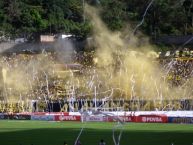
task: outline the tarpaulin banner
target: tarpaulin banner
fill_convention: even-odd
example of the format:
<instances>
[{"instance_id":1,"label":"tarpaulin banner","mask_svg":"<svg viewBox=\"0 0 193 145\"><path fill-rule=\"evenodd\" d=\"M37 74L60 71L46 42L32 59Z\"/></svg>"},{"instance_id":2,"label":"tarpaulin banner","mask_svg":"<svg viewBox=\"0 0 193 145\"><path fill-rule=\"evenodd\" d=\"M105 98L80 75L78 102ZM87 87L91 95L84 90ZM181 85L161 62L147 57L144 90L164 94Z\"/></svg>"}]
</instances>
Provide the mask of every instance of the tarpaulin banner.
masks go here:
<instances>
[{"instance_id":1,"label":"tarpaulin banner","mask_svg":"<svg viewBox=\"0 0 193 145\"><path fill-rule=\"evenodd\" d=\"M136 116L135 118L135 122L148 123L167 123L168 121L168 117L165 115L139 115L141 116Z\"/></svg>"},{"instance_id":2,"label":"tarpaulin banner","mask_svg":"<svg viewBox=\"0 0 193 145\"><path fill-rule=\"evenodd\" d=\"M180 123L189 124L193 124L193 117L169 117L168 120L169 123Z\"/></svg>"}]
</instances>

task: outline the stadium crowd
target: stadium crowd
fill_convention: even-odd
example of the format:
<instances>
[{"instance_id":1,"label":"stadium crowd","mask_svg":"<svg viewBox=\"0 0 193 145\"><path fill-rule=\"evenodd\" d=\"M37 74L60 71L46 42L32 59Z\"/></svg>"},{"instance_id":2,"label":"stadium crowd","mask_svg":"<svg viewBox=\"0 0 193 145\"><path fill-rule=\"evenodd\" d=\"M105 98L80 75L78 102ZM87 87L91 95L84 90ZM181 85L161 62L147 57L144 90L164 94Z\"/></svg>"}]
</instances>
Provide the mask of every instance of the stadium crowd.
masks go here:
<instances>
[{"instance_id":1,"label":"stadium crowd","mask_svg":"<svg viewBox=\"0 0 193 145\"><path fill-rule=\"evenodd\" d=\"M142 110L193 110L193 100L189 99L163 100L160 104L160 100L142 100L133 98L128 100L121 98L117 98L108 100L102 99L96 99L91 96L87 97L81 94L77 95L77 91L69 80L60 76L60 73L65 73L66 76L71 79L78 71L80 76L81 75L80 71L83 71L76 65L71 65L68 69L64 62L58 61L57 55L54 53L48 53L47 52L40 54L14 54L0 57L0 65L2 68L1 80L3 85L0 86L1 95L0 108L0 112L9 112L40 111L57 112L61 111L64 112L73 111L86 110L90 109L94 107L105 109L110 111L123 110L129 110L133 111ZM193 62L192 58L170 58L168 59L159 59L161 67L166 71L167 81L173 86L180 86L192 79L193 75ZM9 84L9 78L14 71L17 77L14 77L16 84ZM77 61L83 61L84 57L79 57L83 55L78 54L74 59L73 63L77 63ZM17 82L24 82L23 86L21 86L25 88L17 88ZM11 98L18 98L15 100L10 102ZM90 61L92 55L89 55L89 59L87 58ZM75 74L71 69L76 70Z\"/></svg>"},{"instance_id":2,"label":"stadium crowd","mask_svg":"<svg viewBox=\"0 0 193 145\"><path fill-rule=\"evenodd\" d=\"M177 86L181 85L193 77L193 59L189 58L190 59L184 58L185 59L181 58L175 58L173 59L164 59L160 61L161 63L162 68L167 71L167 79L172 85Z\"/></svg>"},{"instance_id":3,"label":"stadium crowd","mask_svg":"<svg viewBox=\"0 0 193 145\"><path fill-rule=\"evenodd\" d=\"M69 112L86 111L90 110L96 107L98 109L105 111L155 111L153 110L160 111L164 111L185 110L193 110L193 100L164 100L161 105L160 101L140 100L127 100L121 99L117 100L105 101L97 99L96 102L93 98L92 100L88 99L74 99L73 101L61 100L56 101L50 100L46 102L47 101L38 101L34 102L31 104L26 105L26 103L8 103L0 102L0 113L7 113L30 112Z\"/></svg>"}]
</instances>

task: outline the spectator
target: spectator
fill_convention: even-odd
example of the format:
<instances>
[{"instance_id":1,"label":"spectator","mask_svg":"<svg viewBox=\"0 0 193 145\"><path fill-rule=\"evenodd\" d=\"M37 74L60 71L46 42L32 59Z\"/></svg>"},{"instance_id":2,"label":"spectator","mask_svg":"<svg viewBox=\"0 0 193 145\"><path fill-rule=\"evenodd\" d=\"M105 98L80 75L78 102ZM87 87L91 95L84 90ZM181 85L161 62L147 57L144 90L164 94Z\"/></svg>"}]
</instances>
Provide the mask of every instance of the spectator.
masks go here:
<instances>
[{"instance_id":1,"label":"spectator","mask_svg":"<svg viewBox=\"0 0 193 145\"><path fill-rule=\"evenodd\" d=\"M101 141L100 140L99 145L106 145L106 144L102 138Z\"/></svg>"},{"instance_id":2,"label":"spectator","mask_svg":"<svg viewBox=\"0 0 193 145\"><path fill-rule=\"evenodd\" d=\"M67 144L64 140L64 145L68 145Z\"/></svg>"},{"instance_id":3,"label":"spectator","mask_svg":"<svg viewBox=\"0 0 193 145\"><path fill-rule=\"evenodd\" d=\"M82 145L80 141L81 140L78 140L75 145Z\"/></svg>"}]
</instances>

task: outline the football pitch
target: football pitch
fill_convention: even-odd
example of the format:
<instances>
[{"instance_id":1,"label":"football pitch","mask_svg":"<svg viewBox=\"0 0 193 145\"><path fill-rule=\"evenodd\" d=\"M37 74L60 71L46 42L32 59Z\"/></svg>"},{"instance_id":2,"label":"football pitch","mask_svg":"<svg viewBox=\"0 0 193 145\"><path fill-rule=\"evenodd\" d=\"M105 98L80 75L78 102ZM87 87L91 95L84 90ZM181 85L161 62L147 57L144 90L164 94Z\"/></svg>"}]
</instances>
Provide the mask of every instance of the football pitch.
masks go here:
<instances>
[{"instance_id":1,"label":"football pitch","mask_svg":"<svg viewBox=\"0 0 193 145\"><path fill-rule=\"evenodd\" d=\"M4 121L0 121L0 145L59 145L63 145L64 140L70 145L74 145L74 141L75 141L80 131L82 126L86 126L81 135L80 138L82 145L98 145L100 139L104 139L106 141L106 145L114 145L112 137L112 129L115 123L95 123L89 122L91 123L69 122L58 122L36 121ZM193 125L187 124L156 124L126 123L124 127L120 145L173 145L189 145L193 145ZM119 135L117 131L117 136Z\"/></svg>"}]
</instances>

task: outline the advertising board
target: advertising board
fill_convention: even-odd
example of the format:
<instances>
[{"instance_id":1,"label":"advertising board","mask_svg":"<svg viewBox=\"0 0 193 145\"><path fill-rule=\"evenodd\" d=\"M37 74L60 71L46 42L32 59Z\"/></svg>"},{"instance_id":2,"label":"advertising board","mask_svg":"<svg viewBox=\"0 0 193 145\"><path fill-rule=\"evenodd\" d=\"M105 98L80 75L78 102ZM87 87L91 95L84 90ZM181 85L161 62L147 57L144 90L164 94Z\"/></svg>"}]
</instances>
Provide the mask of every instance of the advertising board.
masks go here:
<instances>
[{"instance_id":1,"label":"advertising board","mask_svg":"<svg viewBox=\"0 0 193 145\"><path fill-rule=\"evenodd\" d=\"M55 115L54 117L54 121L80 121L81 120L81 116L77 116L65 115Z\"/></svg>"},{"instance_id":2,"label":"advertising board","mask_svg":"<svg viewBox=\"0 0 193 145\"><path fill-rule=\"evenodd\" d=\"M193 117L169 117L168 120L169 123L180 123L189 124L193 124Z\"/></svg>"},{"instance_id":3,"label":"advertising board","mask_svg":"<svg viewBox=\"0 0 193 145\"><path fill-rule=\"evenodd\" d=\"M135 117L133 116L117 116L119 117L116 116L112 117L108 116L107 118L106 116L107 120L105 121L112 122L117 121L117 119L118 119L124 122L135 122Z\"/></svg>"},{"instance_id":4,"label":"advertising board","mask_svg":"<svg viewBox=\"0 0 193 145\"><path fill-rule=\"evenodd\" d=\"M3 120L4 118L4 114L0 113L0 120Z\"/></svg>"},{"instance_id":5,"label":"advertising board","mask_svg":"<svg viewBox=\"0 0 193 145\"><path fill-rule=\"evenodd\" d=\"M4 117L4 119L17 120L30 120L31 119L31 115L25 115L11 114L5 114Z\"/></svg>"},{"instance_id":6,"label":"advertising board","mask_svg":"<svg viewBox=\"0 0 193 145\"><path fill-rule=\"evenodd\" d=\"M165 115L139 115L141 116L136 116L135 118L135 122L148 123L167 123L168 121L168 117Z\"/></svg>"},{"instance_id":7,"label":"advertising board","mask_svg":"<svg viewBox=\"0 0 193 145\"><path fill-rule=\"evenodd\" d=\"M32 115L31 118L31 120L35 120L48 121L54 121L54 116L52 115Z\"/></svg>"}]
</instances>

